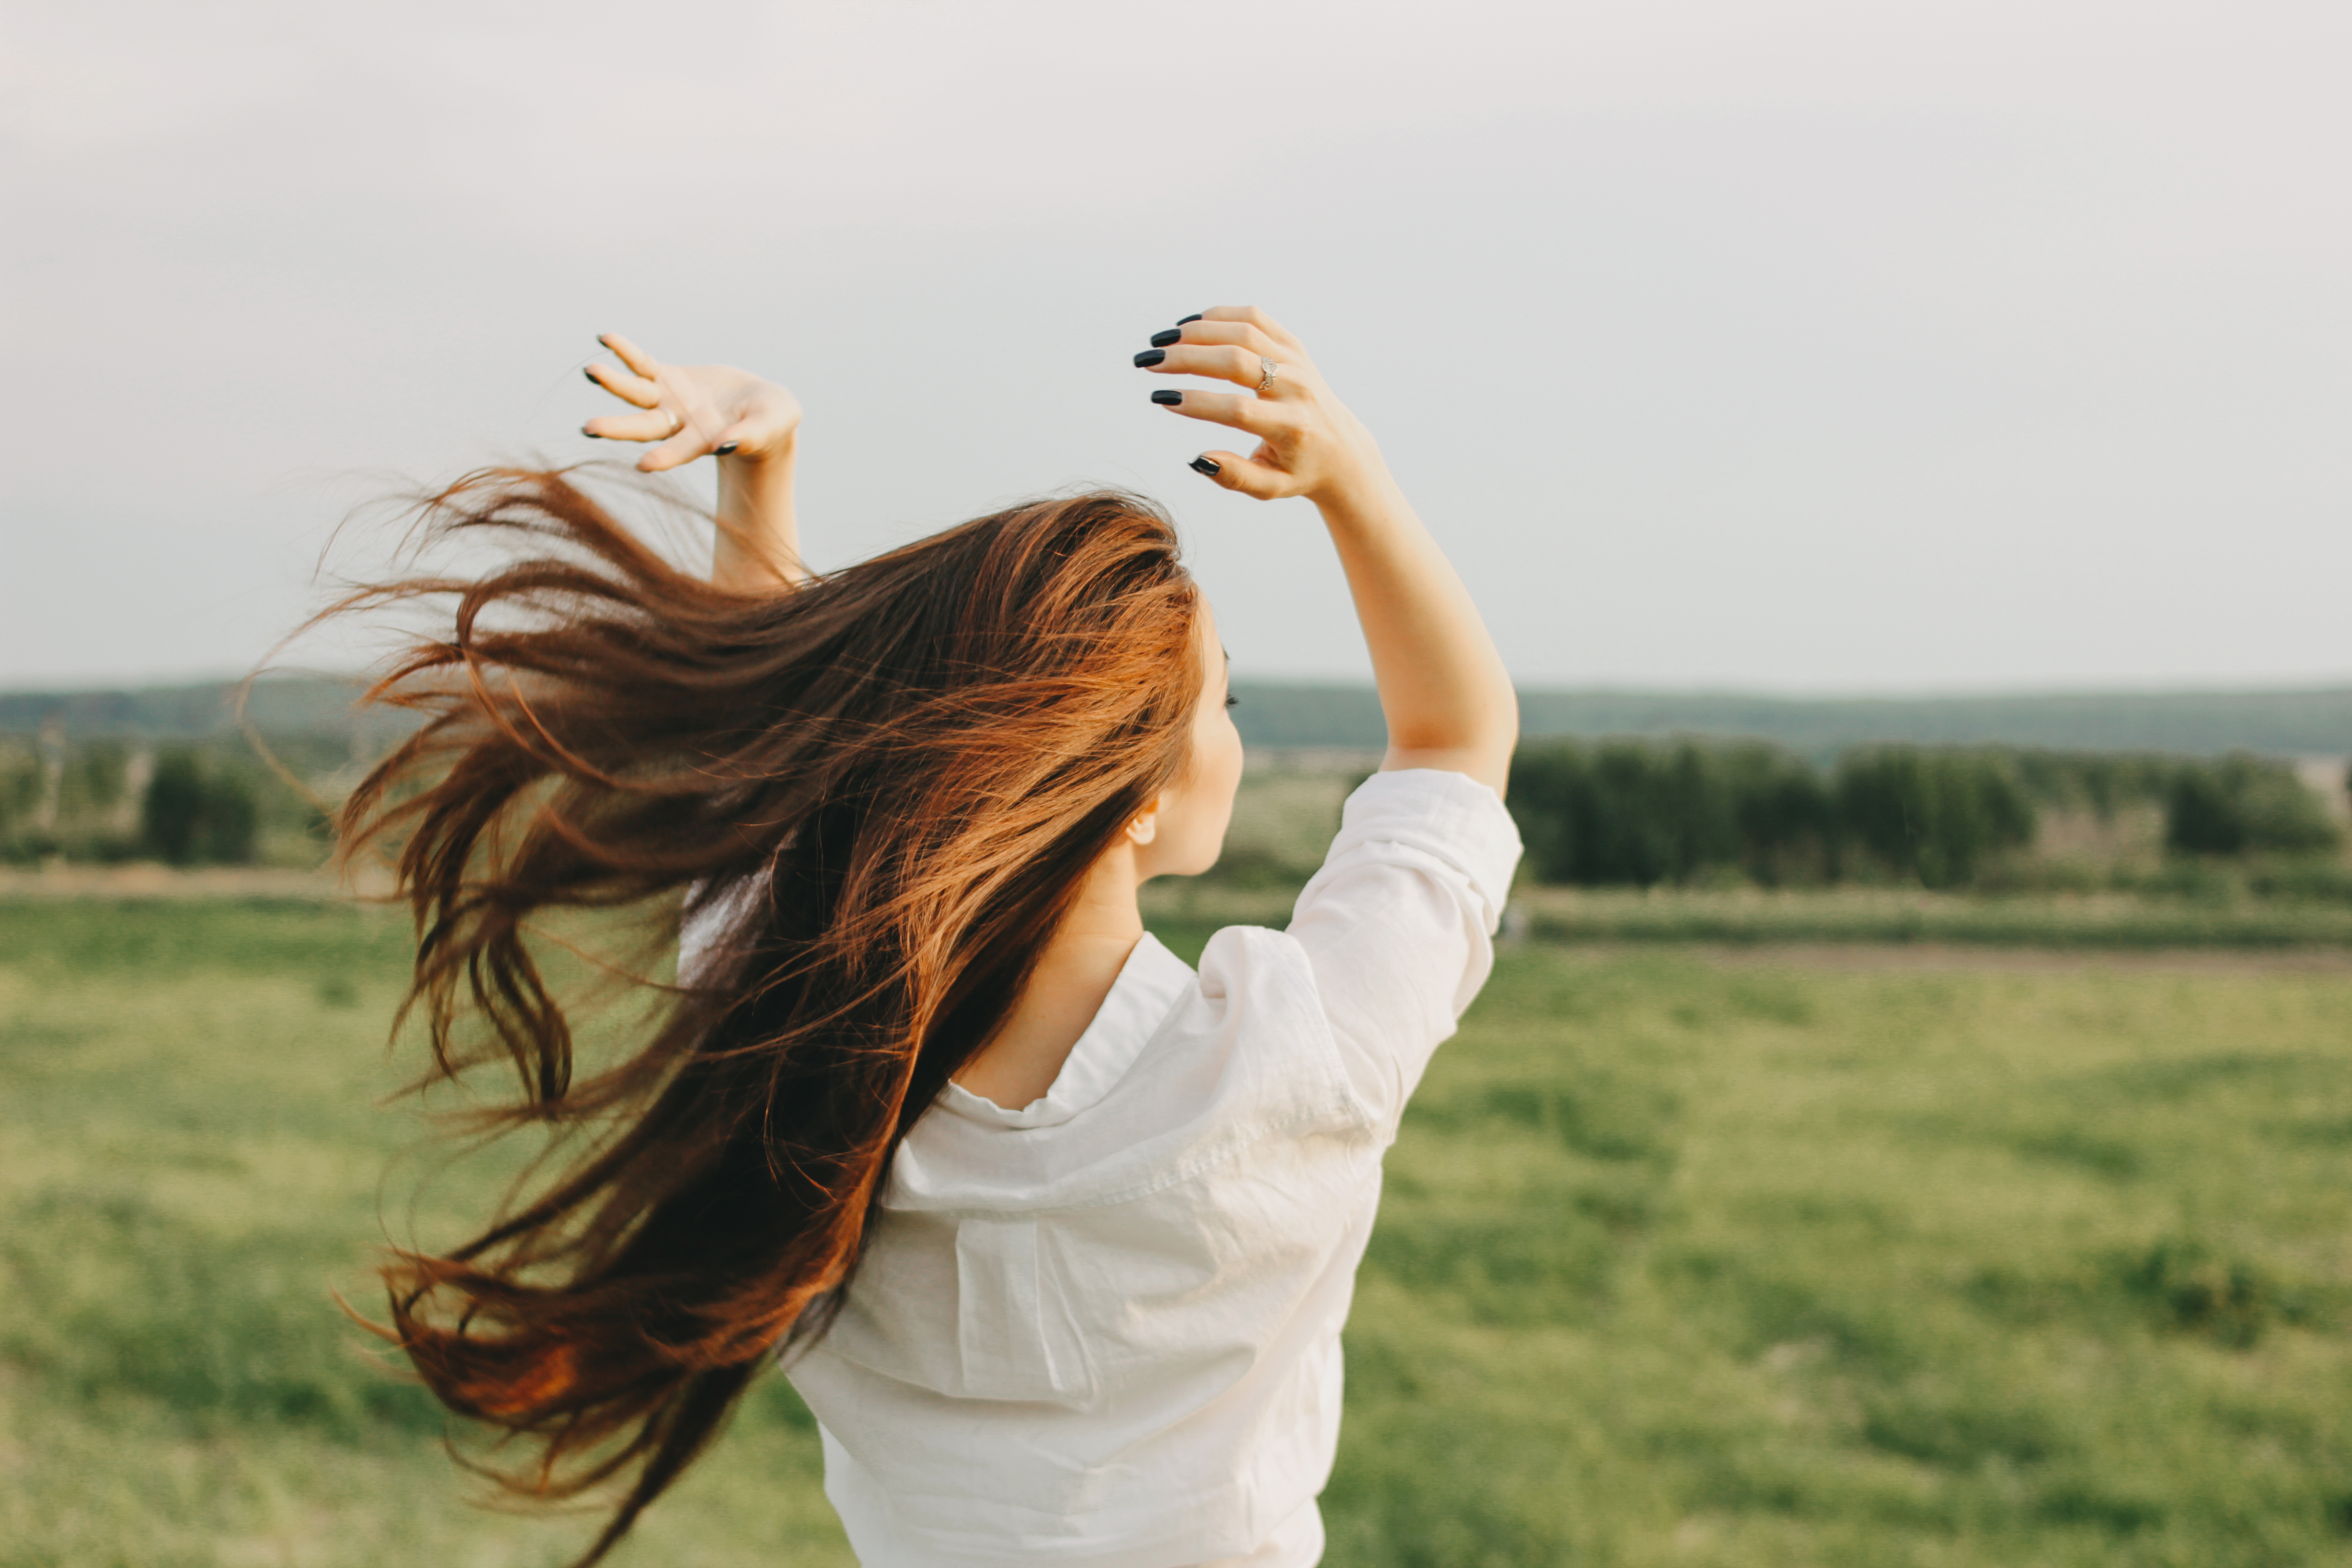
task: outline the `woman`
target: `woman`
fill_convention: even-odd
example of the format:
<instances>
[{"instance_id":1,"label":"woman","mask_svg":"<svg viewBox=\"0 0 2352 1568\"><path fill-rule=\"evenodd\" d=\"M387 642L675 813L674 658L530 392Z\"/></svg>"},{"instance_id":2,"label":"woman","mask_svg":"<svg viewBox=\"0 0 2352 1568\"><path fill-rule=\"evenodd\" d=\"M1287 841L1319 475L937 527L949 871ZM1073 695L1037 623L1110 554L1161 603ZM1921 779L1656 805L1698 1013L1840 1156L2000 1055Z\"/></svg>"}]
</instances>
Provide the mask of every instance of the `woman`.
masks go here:
<instances>
[{"instance_id":1,"label":"woman","mask_svg":"<svg viewBox=\"0 0 2352 1568\"><path fill-rule=\"evenodd\" d=\"M389 1268L394 1337L451 1407L540 1444L540 1462L509 1484L548 1497L616 1480L625 1497L586 1561L600 1557L705 1444L761 1363L778 1352L823 1427L828 1490L865 1563L1313 1564L1323 1548L1316 1501L1337 1447L1341 1324L1379 1194L1380 1161L1428 1057L1479 988L1518 842L1499 798L1517 726L1512 688L1465 588L1297 341L1255 309L1214 309L1155 335L1137 366L1229 386L1152 391L1153 404L1256 437L1254 452L1206 451L1191 466L1230 490L1313 500L1341 559L1372 657L1391 742L1286 931L1223 930L1193 972L1143 931L1136 891L1150 877L1202 872L1215 860L1242 766L1215 624L1157 510L1116 492L1034 501L823 577L801 567L791 491L800 410L788 392L734 369L663 365L617 337L590 378L639 411L590 421L587 435L648 444L647 472L717 457L719 544L709 583L667 566L558 474L474 475L436 501L443 529L508 533L520 555L486 578L392 584L367 602L457 595L451 633L419 646L378 690L431 716L347 805L348 842L391 838L421 932L411 1004L429 1021L438 1074L509 1060L524 1093L504 1121L546 1122L579 1140L574 1163L449 1257L400 1253ZM674 911L684 902L678 985L616 1061L574 1076L569 1021L533 959L525 921L569 909Z\"/></svg>"}]
</instances>

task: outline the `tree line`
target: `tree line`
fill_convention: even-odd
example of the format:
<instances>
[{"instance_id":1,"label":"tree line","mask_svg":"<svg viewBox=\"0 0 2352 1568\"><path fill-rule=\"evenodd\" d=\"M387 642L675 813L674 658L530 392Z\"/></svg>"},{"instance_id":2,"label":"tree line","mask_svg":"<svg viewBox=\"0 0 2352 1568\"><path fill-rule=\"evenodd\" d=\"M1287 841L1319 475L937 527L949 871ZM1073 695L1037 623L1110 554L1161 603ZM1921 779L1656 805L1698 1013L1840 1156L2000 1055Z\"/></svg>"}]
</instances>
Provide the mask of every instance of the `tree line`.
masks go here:
<instances>
[{"instance_id":1,"label":"tree line","mask_svg":"<svg viewBox=\"0 0 2352 1568\"><path fill-rule=\"evenodd\" d=\"M2110 820L2128 809L2160 811L2162 847L2175 856L2206 860L2326 857L2341 849L2339 828L2323 803L2287 763L2244 754L2210 758L2009 748L1884 745L1850 749L1824 767L1769 742L1628 739L1596 742L1538 740L1524 744L1513 764L1508 799L1539 881L1591 886L1683 885L1731 879L1771 886L1892 879L1941 889L1972 887L2019 862L2053 810ZM242 739L141 746L121 741L0 734L0 862L158 860L180 866L315 860L325 850L326 826L315 801L265 766ZM298 737L270 742L281 762L324 784L354 762L346 738Z\"/></svg>"},{"instance_id":2,"label":"tree line","mask_svg":"<svg viewBox=\"0 0 2352 1568\"><path fill-rule=\"evenodd\" d=\"M48 734L0 737L0 863L27 865L56 857L87 864L150 859L177 866L253 864L270 856L314 860L323 854L326 837L323 815L303 793L264 766L242 740L142 746L116 739L68 740Z\"/></svg>"},{"instance_id":3,"label":"tree line","mask_svg":"<svg viewBox=\"0 0 2352 1568\"><path fill-rule=\"evenodd\" d=\"M1846 751L1826 768L1769 743L1629 740L1591 742L1553 740L1526 743L1512 764L1508 795L1534 875L1542 881L1589 886L1682 884L1733 877L1769 886L1862 879L1914 882L1937 889L1975 886L2033 846L2046 811L2070 809L2106 820L2133 805L2160 808L2164 849L2182 857L2322 856L2340 849L2341 833L2322 800L2286 763L2242 754L2210 759L1980 747L1872 746Z\"/></svg>"}]
</instances>

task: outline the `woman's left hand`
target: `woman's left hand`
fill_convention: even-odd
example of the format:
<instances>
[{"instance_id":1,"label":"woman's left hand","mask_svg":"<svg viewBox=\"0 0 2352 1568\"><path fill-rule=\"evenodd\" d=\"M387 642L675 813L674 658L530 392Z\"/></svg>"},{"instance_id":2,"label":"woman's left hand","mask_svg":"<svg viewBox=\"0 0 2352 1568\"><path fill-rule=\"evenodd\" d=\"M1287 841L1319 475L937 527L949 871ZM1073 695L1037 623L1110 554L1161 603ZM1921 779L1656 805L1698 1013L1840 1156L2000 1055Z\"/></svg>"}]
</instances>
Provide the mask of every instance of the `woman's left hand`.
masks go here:
<instances>
[{"instance_id":1,"label":"woman's left hand","mask_svg":"<svg viewBox=\"0 0 2352 1568\"><path fill-rule=\"evenodd\" d=\"M670 365L659 362L617 333L607 333L597 340L620 358L625 371L593 363L584 371L590 381L646 413L601 416L584 423L583 434L598 438L656 443L635 465L641 472L656 472L678 467L708 454L754 461L790 454L802 416L802 407L790 391L741 370L724 365Z\"/></svg>"}]
</instances>

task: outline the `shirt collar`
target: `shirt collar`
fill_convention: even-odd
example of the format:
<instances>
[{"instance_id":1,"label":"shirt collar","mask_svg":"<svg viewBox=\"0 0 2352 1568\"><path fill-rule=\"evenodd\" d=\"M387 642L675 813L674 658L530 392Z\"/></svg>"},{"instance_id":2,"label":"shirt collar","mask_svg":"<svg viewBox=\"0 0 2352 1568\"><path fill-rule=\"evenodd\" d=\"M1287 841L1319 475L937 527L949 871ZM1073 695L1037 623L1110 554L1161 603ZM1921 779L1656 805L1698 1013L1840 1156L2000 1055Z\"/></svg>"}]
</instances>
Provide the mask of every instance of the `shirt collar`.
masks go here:
<instances>
[{"instance_id":1,"label":"shirt collar","mask_svg":"<svg viewBox=\"0 0 2352 1568\"><path fill-rule=\"evenodd\" d=\"M1018 1110L1006 1110L950 1080L937 1103L940 1108L986 1125L1020 1129L1061 1125L1102 1100L1130 1068L1195 977L1192 969L1147 931L1130 951L1109 993L1068 1055L1046 1095Z\"/></svg>"}]
</instances>

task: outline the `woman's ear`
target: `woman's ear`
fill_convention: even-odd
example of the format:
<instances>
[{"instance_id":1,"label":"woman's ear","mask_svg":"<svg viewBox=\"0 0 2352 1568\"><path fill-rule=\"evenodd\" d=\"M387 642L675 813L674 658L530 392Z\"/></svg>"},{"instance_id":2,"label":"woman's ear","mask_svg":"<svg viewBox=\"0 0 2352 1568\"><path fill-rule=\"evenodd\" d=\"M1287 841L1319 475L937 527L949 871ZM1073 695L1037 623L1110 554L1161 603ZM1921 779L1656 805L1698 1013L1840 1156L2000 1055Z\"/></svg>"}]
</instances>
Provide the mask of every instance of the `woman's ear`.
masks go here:
<instances>
[{"instance_id":1,"label":"woman's ear","mask_svg":"<svg viewBox=\"0 0 2352 1568\"><path fill-rule=\"evenodd\" d=\"M1161 803L1161 797L1155 796L1152 804L1127 824L1126 834L1130 842L1139 847L1150 844L1155 839L1157 831L1157 817Z\"/></svg>"}]
</instances>

